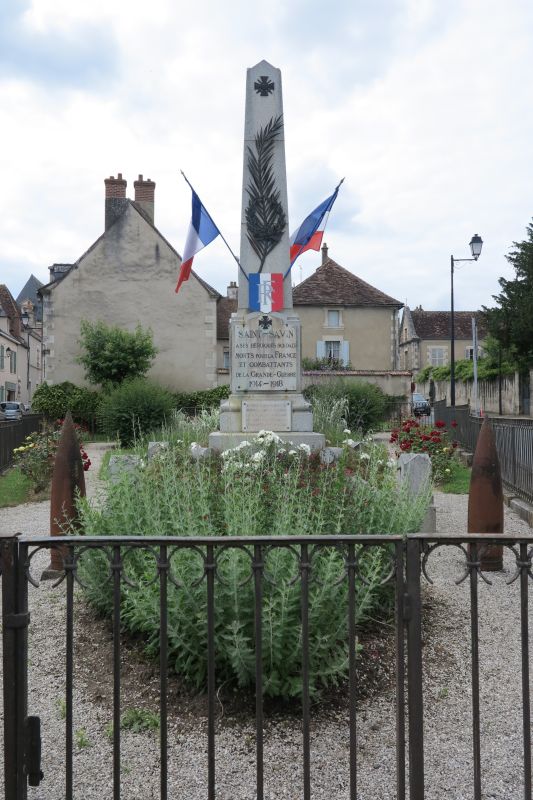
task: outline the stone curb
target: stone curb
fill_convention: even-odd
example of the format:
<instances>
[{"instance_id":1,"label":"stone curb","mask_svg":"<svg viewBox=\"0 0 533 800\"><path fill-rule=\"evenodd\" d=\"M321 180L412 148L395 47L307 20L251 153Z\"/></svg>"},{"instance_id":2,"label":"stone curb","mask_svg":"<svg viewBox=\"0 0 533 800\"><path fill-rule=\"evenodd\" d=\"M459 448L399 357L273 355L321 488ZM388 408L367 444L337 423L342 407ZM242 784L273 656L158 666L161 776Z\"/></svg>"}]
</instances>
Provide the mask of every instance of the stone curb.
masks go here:
<instances>
[{"instance_id":1,"label":"stone curb","mask_svg":"<svg viewBox=\"0 0 533 800\"><path fill-rule=\"evenodd\" d=\"M503 493L504 499L504 503L522 519L527 522L533 529L533 505L527 501L515 495L511 492L505 489Z\"/></svg>"}]
</instances>

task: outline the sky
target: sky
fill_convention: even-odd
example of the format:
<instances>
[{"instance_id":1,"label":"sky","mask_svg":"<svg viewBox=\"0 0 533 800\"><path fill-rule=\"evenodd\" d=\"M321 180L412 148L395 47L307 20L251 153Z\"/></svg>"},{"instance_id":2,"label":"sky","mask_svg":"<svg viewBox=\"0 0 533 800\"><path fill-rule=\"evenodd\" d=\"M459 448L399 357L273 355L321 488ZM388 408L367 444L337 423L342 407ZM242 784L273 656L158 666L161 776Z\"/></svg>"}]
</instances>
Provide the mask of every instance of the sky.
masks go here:
<instances>
[{"instance_id":1,"label":"sky","mask_svg":"<svg viewBox=\"0 0 533 800\"><path fill-rule=\"evenodd\" d=\"M450 306L450 257L468 258L471 235L478 233L485 243L478 262L457 263L454 281L456 310L471 310L493 303L500 277L515 276L504 256L522 239L533 214L532 149L533 2L525 0L351 0L272 0L266 5L243 0L188 2L182 0L2 0L0 7L0 98L2 191L0 195L0 280L16 296L32 272L46 284L51 263L73 263L104 230L104 178L121 172L128 181L128 196L133 197L133 182L140 173L156 182L155 224L181 254L190 220L191 194L179 171L183 170L234 250L239 251L246 69L264 59L282 70L290 232L345 179L324 234L331 258L377 288L412 307L445 311ZM195 258L194 271L223 294L238 269L219 238ZM293 281L298 284L320 265L320 253L302 254L293 268Z\"/></svg>"}]
</instances>

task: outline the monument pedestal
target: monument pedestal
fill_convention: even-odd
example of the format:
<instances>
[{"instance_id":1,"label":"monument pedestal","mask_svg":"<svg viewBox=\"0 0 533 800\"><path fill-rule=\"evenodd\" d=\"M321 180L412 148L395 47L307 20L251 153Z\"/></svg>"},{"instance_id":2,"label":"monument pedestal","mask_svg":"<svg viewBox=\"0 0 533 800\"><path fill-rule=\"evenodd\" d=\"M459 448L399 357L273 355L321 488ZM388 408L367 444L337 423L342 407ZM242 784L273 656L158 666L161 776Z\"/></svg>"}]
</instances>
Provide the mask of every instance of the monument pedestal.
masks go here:
<instances>
[{"instance_id":1,"label":"monument pedestal","mask_svg":"<svg viewBox=\"0 0 533 800\"><path fill-rule=\"evenodd\" d=\"M247 71L245 131L238 308L230 320L231 396L221 404L220 429L209 436L209 447L217 451L226 450L254 437L261 430L273 431L285 441L296 445L306 443L314 452L325 447L325 435L313 432L312 408L301 394L300 320L293 309L285 159L281 73L265 60Z\"/></svg>"}]
</instances>

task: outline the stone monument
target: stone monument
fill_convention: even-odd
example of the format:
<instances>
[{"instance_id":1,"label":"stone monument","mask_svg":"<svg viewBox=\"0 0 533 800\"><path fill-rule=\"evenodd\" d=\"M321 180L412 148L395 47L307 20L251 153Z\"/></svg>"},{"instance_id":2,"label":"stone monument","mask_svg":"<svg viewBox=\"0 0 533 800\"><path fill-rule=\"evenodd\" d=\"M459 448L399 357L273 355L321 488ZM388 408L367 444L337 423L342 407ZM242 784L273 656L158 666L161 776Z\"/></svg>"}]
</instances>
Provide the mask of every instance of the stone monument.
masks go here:
<instances>
[{"instance_id":1,"label":"stone monument","mask_svg":"<svg viewBox=\"0 0 533 800\"><path fill-rule=\"evenodd\" d=\"M273 430L283 439L297 444L306 443L316 452L325 446L324 434L314 433L311 407L301 394L301 335L299 318L293 309L289 251L288 209L285 159L281 72L265 60L247 70L243 182L238 310L230 319L231 396L221 404L220 429L209 436L209 447L218 451L233 447L262 430Z\"/></svg>"}]
</instances>

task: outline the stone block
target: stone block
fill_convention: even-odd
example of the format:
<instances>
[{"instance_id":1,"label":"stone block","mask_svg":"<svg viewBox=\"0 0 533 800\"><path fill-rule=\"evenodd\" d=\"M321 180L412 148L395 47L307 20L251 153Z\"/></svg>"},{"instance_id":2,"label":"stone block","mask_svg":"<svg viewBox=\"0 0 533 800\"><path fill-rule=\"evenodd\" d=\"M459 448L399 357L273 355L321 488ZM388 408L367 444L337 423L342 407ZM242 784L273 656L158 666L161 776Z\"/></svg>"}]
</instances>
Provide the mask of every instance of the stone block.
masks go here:
<instances>
[{"instance_id":1,"label":"stone block","mask_svg":"<svg viewBox=\"0 0 533 800\"><path fill-rule=\"evenodd\" d=\"M148 443L147 454L147 460L150 461L164 450L168 448L169 443L165 441L153 441Z\"/></svg>"},{"instance_id":2,"label":"stone block","mask_svg":"<svg viewBox=\"0 0 533 800\"><path fill-rule=\"evenodd\" d=\"M509 505L511 510L515 512L519 517L527 522L531 528L533 525L533 506L526 501L514 496L511 500Z\"/></svg>"},{"instance_id":3,"label":"stone block","mask_svg":"<svg viewBox=\"0 0 533 800\"><path fill-rule=\"evenodd\" d=\"M331 447L329 446L320 451L320 459L321 463L325 465L329 465L338 462L343 452L343 448L337 447Z\"/></svg>"},{"instance_id":4,"label":"stone block","mask_svg":"<svg viewBox=\"0 0 533 800\"><path fill-rule=\"evenodd\" d=\"M209 447L204 447L199 444L195 442L191 444L190 451L191 456L194 460L199 461L208 458L212 455L212 449Z\"/></svg>"},{"instance_id":5,"label":"stone block","mask_svg":"<svg viewBox=\"0 0 533 800\"><path fill-rule=\"evenodd\" d=\"M139 470L143 463L140 456L133 454L117 454L110 457L108 469L111 483L115 483L119 481L122 475L129 473L135 473Z\"/></svg>"},{"instance_id":6,"label":"stone block","mask_svg":"<svg viewBox=\"0 0 533 800\"><path fill-rule=\"evenodd\" d=\"M430 480L431 470L431 462L430 458L427 454L411 453L403 453L398 457L397 468L397 474L398 478L401 483L407 483L410 493L415 495L424 490Z\"/></svg>"}]
</instances>

